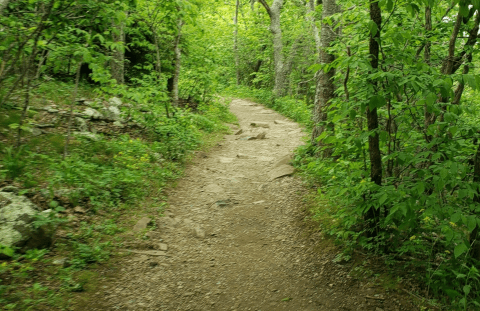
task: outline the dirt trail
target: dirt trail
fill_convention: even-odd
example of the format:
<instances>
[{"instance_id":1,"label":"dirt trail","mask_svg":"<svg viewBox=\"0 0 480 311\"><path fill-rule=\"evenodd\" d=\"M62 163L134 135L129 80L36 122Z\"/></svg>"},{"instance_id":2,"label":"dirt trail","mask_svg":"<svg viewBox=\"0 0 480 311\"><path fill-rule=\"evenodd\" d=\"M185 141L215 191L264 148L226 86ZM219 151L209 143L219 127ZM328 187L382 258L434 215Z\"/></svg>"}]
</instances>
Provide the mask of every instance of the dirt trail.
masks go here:
<instances>
[{"instance_id":1,"label":"dirt trail","mask_svg":"<svg viewBox=\"0 0 480 311\"><path fill-rule=\"evenodd\" d=\"M272 111L253 103L241 100L233 100L230 110L237 115L243 134L229 136L208 154L196 159L194 164L187 168L186 175L169 194L169 208L165 211L166 217L156 217L157 228L147 234L149 239L138 244L138 249L143 242L160 245L160 249L169 248L160 256L134 254L123 259L117 275L91 300L103 304L102 308L91 305L90 310L257 310L268 311L287 310L291 311L324 310L413 310L401 305L394 296L387 296L379 289L362 285L348 276L346 269L332 262L332 253L314 251L314 241L306 240L305 229L300 225L305 213L301 205L304 188L298 178L287 176L271 180L271 173L278 161L302 144L303 132L297 124ZM250 126L253 121L266 122L270 128ZM267 133L265 139L247 140L263 132Z\"/></svg>"}]
</instances>

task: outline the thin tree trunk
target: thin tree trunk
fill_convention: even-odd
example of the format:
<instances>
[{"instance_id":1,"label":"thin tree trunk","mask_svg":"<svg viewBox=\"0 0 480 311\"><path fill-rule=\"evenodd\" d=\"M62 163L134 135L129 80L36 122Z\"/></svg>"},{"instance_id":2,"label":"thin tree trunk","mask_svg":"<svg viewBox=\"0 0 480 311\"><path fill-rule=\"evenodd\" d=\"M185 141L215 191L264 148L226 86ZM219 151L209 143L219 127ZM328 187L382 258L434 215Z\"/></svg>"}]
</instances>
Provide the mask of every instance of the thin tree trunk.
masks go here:
<instances>
[{"instance_id":1,"label":"thin tree trunk","mask_svg":"<svg viewBox=\"0 0 480 311\"><path fill-rule=\"evenodd\" d=\"M367 104L366 112L367 110L367 123L368 129L371 133L368 138L369 144L369 152L371 167L371 172L370 176L372 181L380 187L382 183L382 166L380 149L378 128L379 126L378 116L376 107L371 109ZM369 42L369 52L371 59L371 66L373 72L378 71L380 43L381 37L380 35L382 19L381 14L381 10L376 0L369 0L370 4L370 18L376 25L378 28L374 36L371 32ZM365 219L370 227L371 228L377 227L380 213L372 206L365 215ZM378 86L376 82L372 82L375 92ZM372 237L376 235L375 232L371 232Z\"/></svg>"},{"instance_id":2,"label":"thin tree trunk","mask_svg":"<svg viewBox=\"0 0 480 311\"><path fill-rule=\"evenodd\" d=\"M471 252L472 257L480 261L480 248L479 231L480 229L477 223L477 225L470 235L470 243L472 247ZM478 186L480 183L480 142L475 155L474 164L474 173L473 182ZM480 194L477 189L477 193L474 197L474 202L480 205Z\"/></svg>"},{"instance_id":3,"label":"thin tree trunk","mask_svg":"<svg viewBox=\"0 0 480 311\"><path fill-rule=\"evenodd\" d=\"M431 43L429 39L432 28L431 11L431 7L427 6L425 9L425 24L426 40L424 54L424 62L430 65L431 61ZM428 107L426 103L424 106L424 129L426 134L429 126L434 122L435 118L435 114L428 111ZM430 142L432 139L432 135L425 134L427 142Z\"/></svg>"},{"instance_id":4,"label":"thin tree trunk","mask_svg":"<svg viewBox=\"0 0 480 311\"><path fill-rule=\"evenodd\" d=\"M112 31L112 38L115 43L122 43L122 48L116 48L113 52L113 57L111 63L111 71L112 77L116 80L118 84L124 84L125 66L124 67L125 62L124 59L125 51L124 47L125 43L125 22L121 20L121 22L117 24L113 21L113 27L114 31Z\"/></svg>"},{"instance_id":5,"label":"thin tree trunk","mask_svg":"<svg viewBox=\"0 0 480 311\"><path fill-rule=\"evenodd\" d=\"M281 10L283 6L283 0L274 0L271 7L267 4L265 0L259 0L266 10L270 18L270 30L272 34L273 38L274 57L275 79L273 92L276 97L282 97L286 92L286 87L285 83L286 77L284 70L283 46L282 37L282 33L280 20L280 16Z\"/></svg>"},{"instance_id":6,"label":"thin tree trunk","mask_svg":"<svg viewBox=\"0 0 480 311\"><path fill-rule=\"evenodd\" d=\"M78 87L79 85L82 62L80 62L77 69L76 74L74 93L73 92L72 100L70 104L69 119L68 118L67 133L66 140L64 148L63 159L65 159L68 154L68 150L71 134L71 130L73 119L73 111L75 104L78 92Z\"/></svg>"},{"instance_id":7,"label":"thin tree trunk","mask_svg":"<svg viewBox=\"0 0 480 311\"><path fill-rule=\"evenodd\" d=\"M179 99L179 85L178 87L181 64L181 50L180 45L181 33L184 21L180 20L178 22L178 31L174 44L174 48L175 62L173 79L172 86L172 104L174 107L178 107Z\"/></svg>"},{"instance_id":8,"label":"thin tree trunk","mask_svg":"<svg viewBox=\"0 0 480 311\"><path fill-rule=\"evenodd\" d=\"M335 73L335 68L331 68L326 72L322 69L317 72L317 80L314 104L313 113L312 115L315 126L312 132L311 143L316 143L317 138L324 132L327 125L327 114L329 103L335 97L334 93L336 88L333 80ZM331 46L335 39L336 35L333 29L333 25L327 23L326 19L338 12L338 7L335 0L323 0L321 32L319 60L322 65L327 65L331 63L335 60L335 55L327 53L327 49Z\"/></svg>"},{"instance_id":9,"label":"thin tree trunk","mask_svg":"<svg viewBox=\"0 0 480 311\"><path fill-rule=\"evenodd\" d=\"M155 68L158 74L158 77L160 77L161 73L161 64L160 49L158 40L158 36L152 25L151 29L152 33L153 33L156 56L156 59Z\"/></svg>"},{"instance_id":10,"label":"thin tree trunk","mask_svg":"<svg viewBox=\"0 0 480 311\"><path fill-rule=\"evenodd\" d=\"M233 18L234 26L234 54L235 60L236 80L236 84L240 86L240 71L239 64L238 43L238 17L240 2L239 0L236 0L236 5L234 19Z\"/></svg>"}]
</instances>

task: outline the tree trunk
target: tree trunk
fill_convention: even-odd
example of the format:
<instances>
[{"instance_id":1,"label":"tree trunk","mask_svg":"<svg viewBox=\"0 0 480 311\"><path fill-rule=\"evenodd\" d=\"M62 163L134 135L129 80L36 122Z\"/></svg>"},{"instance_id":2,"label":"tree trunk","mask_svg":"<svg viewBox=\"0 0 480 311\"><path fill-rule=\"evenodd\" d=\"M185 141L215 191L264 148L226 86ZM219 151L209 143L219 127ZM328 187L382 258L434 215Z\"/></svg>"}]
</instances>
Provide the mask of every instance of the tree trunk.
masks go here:
<instances>
[{"instance_id":1,"label":"tree trunk","mask_svg":"<svg viewBox=\"0 0 480 311\"><path fill-rule=\"evenodd\" d=\"M307 20L311 25L316 49L317 55L320 59L321 47L321 41L319 31L317 26L315 22L314 11L315 13L315 0L309 0L306 5L307 11Z\"/></svg>"},{"instance_id":2,"label":"tree trunk","mask_svg":"<svg viewBox=\"0 0 480 311\"><path fill-rule=\"evenodd\" d=\"M316 139L324 132L327 125L327 114L329 103L334 97L335 87L333 79L336 70L332 68L326 72L322 69L317 72L316 77L316 89L313 112L313 119L315 126L312 132L312 143L316 143ZM329 24L325 22L325 19L338 12L338 7L335 0L323 0L321 32L319 52L319 60L322 65L326 65L331 63L335 60L335 56L327 52L327 49L331 46L335 39L336 35L333 29L334 25Z\"/></svg>"},{"instance_id":3,"label":"tree trunk","mask_svg":"<svg viewBox=\"0 0 480 311\"><path fill-rule=\"evenodd\" d=\"M172 104L175 108L176 107L178 106L179 98L179 85L178 87L181 64L181 50L180 46L181 32L183 25L183 21L179 19L178 24L178 31L174 44L174 52L175 58L174 73L172 81L172 90L171 94L172 100Z\"/></svg>"},{"instance_id":4,"label":"tree trunk","mask_svg":"<svg viewBox=\"0 0 480 311\"><path fill-rule=\"evenodd\" d=\"M372 181L380 187L382 183L382 166L380 149L378 128L379 124L378 119L377 108L375 107L371 109L367 104L366 112L367 110L367 119L368 129L371 133L368 138L369 144L369 152L371 167L371 172L370 176ZM379 57L381 22L382 24L381 10L376 0L370 0L370 17L377 27L376 35L370 34L369 45L369 52L371 59L371 66L373 72L377 71L379 62L378 57ZM377 225L379 220L379 210L375 210L372 206L365 215L365 219L370 227L374 229ZM377 86L378 88L376 81L372 82L376 94ZM370 234L375 236L375 231Z\"/></svg>"},{"instance_id":5,"label":"tree trunk","mask_svg":"<svg viewBox=\"0 0 480 311\"><path fill-rule=\"evenodd\" d=\"M480 261L480 253L479 228L478 223L477 225L470 235L470 243L472 247L471 252L472 257ZM473 180L474 184L480 184L480 142L475 155L474 164L474 175ZM480 205L480 194L477 189L477 193L474 197L474 202Z\"/></svg>"},{"instance_id":6,"label":"tree trunk","mask_svg":"<svg viewBox=\"0 0 480 311\"><path fill-rule=\"evenodd\" d=\"M155 50L156 54L156 59L155 68L158 74L158 77L160 77L161 73L161 64L160 49L158 40L158 36L152 25L151 29L154 39Z\"/></svg>"},{"instance_id":7,"label":"tree trunk","mask_svg":"<svg viewBox=\"0 0 480 311\"><path fill-rule=\"evenodd\" d=\"M233 18L234 26L234 54L235 60L236 80L236 85L240 85L240 73L239 64L238 43L238 16L240 1L236 0L236 5L234 19Z\"/></svg>"},{"instance_id":8,"label":"tree trunk","mask_svg":"<svg viewBox=\"0 0 480 311\"><path fill-rule=\"evenodd\" d=\"M265 8L270 18L270 30L272 34L273 38L274 57L274 61L275 79L273 92L276 97L282 97L286 92L286 75L284 71L283 45L282 38L282 33L281 29L280 16L281 10L283 6L283 0L274 0L271 7L263 0L258 0Z\"/></svg>"},{"instance_id":9,"label":"tree trunk","mask_svg":"<svg viewBox=\"0 0 480 311\"><path fill-rule=\"evenodd\" d=\"M121 43L123 47L119 48L115 48L113 52L113 57L111 61L111 71L112 77L116 80L118 84L124 84L125 80L124 79L124 59L125 51L124 47L125 43L125 23L126 22L122 21L118 23L113 22L113 27L114 31L112 31L112 38L115 43Z\"/></svg>"}]
</instances>

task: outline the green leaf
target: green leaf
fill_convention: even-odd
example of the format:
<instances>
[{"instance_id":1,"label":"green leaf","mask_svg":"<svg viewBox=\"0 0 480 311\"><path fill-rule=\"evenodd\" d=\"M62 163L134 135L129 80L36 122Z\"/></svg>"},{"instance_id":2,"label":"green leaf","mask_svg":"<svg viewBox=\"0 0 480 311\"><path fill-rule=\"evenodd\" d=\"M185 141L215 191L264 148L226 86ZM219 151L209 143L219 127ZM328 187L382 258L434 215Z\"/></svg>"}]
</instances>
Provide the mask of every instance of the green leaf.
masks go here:
<instances>
[{"instance_id":1,"label":"green leaf","mask_svg":"<svg viewBox=\"0 0 480 311\"><path fill-rule=\"evenodd\" d=\"M471 288L471 286L469 285L465 285L463 288L463 290L465 294L465 295L469 295Z\"/></svg>"},{"instance_id":2,"label":"green leaf","mask_svg":"<svg viewBox=\"0 0 480 311\"><path fill-rule=\"evenodd\" d=\"M468 228L469 232L472 232L475 228L477 224L476 217L474 216L469 216L467 219L467 230Z\"/></svg>"},{"instance_id":3,"label":"green leaf","mask_svg":"<svg viewBox=\"0 0 480 311\"><path fill-rule=\"evenodd\" d=\"M423 182L418 182L416 188L419 195L422 195L424 193L425 189L425 183Z\"/></svg>"},{"instance_id":4,"label":"green leaf","mask_svg":"<svg viewBox=\"0 0 480 311\"><path fill-rule=\"evenodd\" d=\"M380 206L381 205L387 200L388 196L388 195L389 194L385 193L380 197L379 202Z\"/></svg>"},{"instance_id":5,"label":"green leaf","mask_svg":"<svg viewBox=\"0 0 480 311\"><path fill-rule=\"evenodd\" d=\"M377 96L372 96L369 103L369 107L371 110L375 108L380 108L386 105L386 101L384 97L379 95L375 95Z\"/></svg>"},{"instance_id":6,"label":"green leaf","mask_svg":"<svg viewBox=\"0 0 480 311\"><path fill-rule=\"evenodd\" d=\"M388 0L387 3L386 8L387 6L387 11L392 11L393 7L393 2L392 0Z\"/></svg>"},{"instance_id":7,"label":"green leaf","mask_svg":"<svg viewBox=\"0 0 480 311\"><path fill-rule=\"evenodd\" d=\"M468 248L463 241L462 243L456 246L454 250L454 253L456 259L468 250Z\"/></svg>"},{"instance_id":8,"label":"green leaf","mask_svg":"<svg viewBox=\"0 0 480 311\"><path fill-rule=\"evenodd\" d=\"M464 17L468 17L469 13L469 9L468 6L460 4L460 9L459 13Z\"/></svg>"},{"instance_id":9,"label":"green leaf","mask_svg":"<svg viewBox=\"0 0 480 311\"><path fill-rule=\"evenodd\" d=\"M458 212L454 214L451 217L451 222L456 223L460 220L461 216L462 215Z\"/></svg>"}]
</instances>

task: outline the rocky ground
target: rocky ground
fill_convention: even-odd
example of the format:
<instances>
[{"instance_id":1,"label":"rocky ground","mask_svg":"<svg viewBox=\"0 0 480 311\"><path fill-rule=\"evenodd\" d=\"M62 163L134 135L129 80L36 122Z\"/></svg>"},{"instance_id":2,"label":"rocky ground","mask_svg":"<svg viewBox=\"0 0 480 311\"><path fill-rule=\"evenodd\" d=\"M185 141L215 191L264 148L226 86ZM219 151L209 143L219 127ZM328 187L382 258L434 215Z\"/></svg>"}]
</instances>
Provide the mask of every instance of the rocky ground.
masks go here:
<instances>
[{"instance_id":1,"label":"rocky ground","mask_svg":"<svg viewBox=\"0 0 480 311\"><path fill-rule=\"evenodd\" d=\"M208 154L202 154L187 168L185 176L169 192L169 204L164 217L145 215L133 229L140 232L150 223L145 236L127 248L132 252L108 271L109 278L95 295L90 293L89 304L76 305L76 310L261 310L323 310L327 311L344 310L418 310L407 300L408 296L386 291L384 287L376 287L367 281L350 276L352 267L338 264L332 261L336 254L331 248L321 248L321 236L310 234L304 224L305 208L302 200L306 190L299 178L292 175L294 169L289 164L289 158L302 142L303 132L299 125L257 104L241 100L233 100L230 110L238 116L240 125Z\"/></svg>"}]
</instances>

